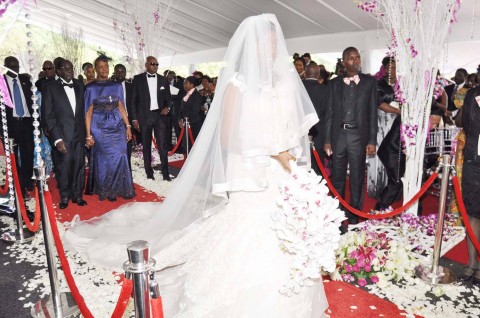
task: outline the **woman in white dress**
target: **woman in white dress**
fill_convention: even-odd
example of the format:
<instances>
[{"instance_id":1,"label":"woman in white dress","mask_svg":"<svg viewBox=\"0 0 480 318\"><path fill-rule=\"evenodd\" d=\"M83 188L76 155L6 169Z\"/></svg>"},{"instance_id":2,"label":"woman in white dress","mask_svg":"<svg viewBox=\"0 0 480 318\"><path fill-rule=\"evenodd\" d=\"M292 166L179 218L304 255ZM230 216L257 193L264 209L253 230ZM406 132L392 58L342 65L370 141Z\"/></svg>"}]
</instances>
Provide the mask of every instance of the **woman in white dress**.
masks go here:
<instances>
[{"instance_id":1,"label":"woman in white dress","mask_svg":"<svg viewBox=\"0 0 480 318\"><path fill-rule=\"evenodd\" d=\"M280 243L272 226L272 212L277 208L276 201L279 197L278 182L288 176L291 161L295 156L298 166L310 167L307 135L310 127L318 121L314 108L290 60L282 32L275 15L264 14L247 18L241 24L231 39L225 58L225 65L217 83L216 94L205 122L189 157L163 204L155 203L135 203L126 205L99 218L75 224L66 234L67 240L78 250L86 253L91 261L118 268L126 258L126 243L140 239L148 241L160 271L158 276L166 317L222 317L320 318L325 313L327 303L320 276L312 286L304 286L288 297L280 293L280 289L290 279L293 256L280 248Z\"/></svg>"}]
</instances>

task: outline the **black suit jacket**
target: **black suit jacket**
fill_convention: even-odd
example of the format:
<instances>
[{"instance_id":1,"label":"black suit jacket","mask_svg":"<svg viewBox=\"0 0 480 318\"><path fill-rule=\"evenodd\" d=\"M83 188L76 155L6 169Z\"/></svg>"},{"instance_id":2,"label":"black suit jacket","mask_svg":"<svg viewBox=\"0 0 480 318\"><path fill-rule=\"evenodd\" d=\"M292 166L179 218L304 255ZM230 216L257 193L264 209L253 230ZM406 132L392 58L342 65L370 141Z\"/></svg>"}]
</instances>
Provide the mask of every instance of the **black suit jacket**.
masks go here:
<instances>
[{"instance_id":1,"label":"black suit jacket","mask_svg":"<svg viewBox=\"0 0 480 318\"><path fill-rule=\"evenodd\" d=\"M132 119L131 118L133 110L131 104L133 88L133 83L129 81L124 81L125 87L125 102L124 106L127 112L130 123ZM120 84L122 83L120 82L119 82Z\"/></svg>"},{"instance_id":2,"label":"black suit jacket","mask_svg":"<svg viewBox=\"0 0 480 318\"><path fill-rule=\"evenodd\" d=\"M445 88L444 89L447 95L448 105L447 103L447 108L450 112L451 111L457 110L457 109L454 104L453 99L453 91L456 85L457 84L452 84L445 86Z\"/></svg>"},{"instance_id":3,"label":"black suit jacket","mask_svg":"<svg viewBox=\"0 0 480 318\"><path fill-rule=\"evenodd\" d=\"M357 95L355 109L355 113L356 123L364 145L371 144L376 145L377 131L378 124L377 121L377 81L372 76L359 73L360 81L357 86ZM330 89L330 95L325 118L325 144L331 144L334 149L339 136L344 115L343 94L343 89L347 85L343 82L344 76L339 76L330 81L328 85Z\"/></svg>"},{"instance_id":4,"label":"black suit jacket","mask_svg":"<svg viewBox=\"0 0 480 318\"><path fill-rule=\"evenodd\" d=\"M42 108L41 116L44 129L48 132L50 140L52 143L61 138L68 147L74 141L84 142L86 135L84 107L84 85L80 80L73 79L76 100L75 111L75 115L71 105L61 81L57 80L43 87Z\"/></svg>"},{"instance_id":5,"label":"black suit jacket","mask_svg":"<svg viewBox=\"0 0 480 318\"><path fill-rule=\"evenodd\" d=\"M146 123L150 110L150 95L146 73L140 73L142 74L135 75L133 81L133 85L131 101L131 113L129 112L130 120L138 120L140 125ZM165 107L169 108L171 101L170 87L166 77L157 74L157 100L160 111Z\"/></svg>"},{"instance_id":6,"label":"black suit jacket","mask_svg":"<svg viewBox=\"0 0 480 318\"><path fill-rule=\"evenodd\" d=\"M181 109L180 108L179 118L188 117L189 122L193 124L198 124L202 122L202 120L200 112L200 108L202 105L203 98L196 88L192 94L186 102L182 100Z\"/></svg>"},{"instance_id":7,"label":"black suit jacket","mask_svg":"<svg viewBox=\"0 0 480 318\"><path fill-rule=\"evenodd\" d=\"M320 149L323 149L323 141L325 114L327 109L327 105L329 98L329 88L325 85L321 84L316 80L306 79L302 81L311 100L318 116L319 120L310 130L309 134L313 137L316 147L322 146Z\"/></svg>"},{"instance_id":8,"label":"black suit jacket","mask_svg":"<svg viewBox=\"0 0 480 318\"><path fill-rule=\"evenodd\" d=\"M26 74L19 74L17 78L19 79L19 83L22 89L26 102L28 111L30 115L31 120L33 121L33 117L31 117L33 113L33 109L32 107L33 103L32 99L32 90L31 92L32 83L29 76ZM12 120L13 116L13 109L9 107L6 107L6 111L7 125L9 133L12 131L11 126L18 123ZM4 75L5 81L11 97L14 94L10 90L7 80L6 75ZM2 132L2 138L3 136L3 128L0 128ZM15 138L15 136L10 136L11 138ZM13 103L13 97L12 100Z\"/></svg>"}]
</instances>

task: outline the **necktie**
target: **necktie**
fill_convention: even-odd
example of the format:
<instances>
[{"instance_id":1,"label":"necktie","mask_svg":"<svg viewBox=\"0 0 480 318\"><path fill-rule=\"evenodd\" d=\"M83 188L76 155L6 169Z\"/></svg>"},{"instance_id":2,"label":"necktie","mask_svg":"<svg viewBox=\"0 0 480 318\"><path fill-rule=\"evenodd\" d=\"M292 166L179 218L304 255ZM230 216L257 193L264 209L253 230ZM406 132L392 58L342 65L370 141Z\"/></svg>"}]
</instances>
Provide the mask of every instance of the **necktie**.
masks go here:
<instances>
[{"instance_id":1,"label":"necktie","mask_svg":"<svg viewBox=\"0 0 480 318\"><path fill-rule=\"evenodd\" d=\"M154 78L155 76L156 75L151 75L147 74L148 78Z\"/></svg>"},{"instance_id":2,"label":"necktie","mask_svg":"<svg viewBox=\"0 0 480 318\"><path fill-rule=\"evenodd\" d=\"M353 81L356 84L358 84L360 80L359 76L358 75L358 74L351 77L346 77L342 80L346 83L344 84L351 85L349 84Z\"/></svg>"},{"instance_id":3,"label":"necktie","mask_svg":"<svg viewBox=\"0 0 480 318\"><path fill-rule=\"evenodd\" d=\"M74 84L72 83L68 84L66 83L62 83L64 87L67 86L70 88L74 88Z\"/></svg>"},{"instance_id":4,"label":"necktie","mask_svg":"<svg viewBox=\"0 0 480 318\"><path fill-rule=\"evenodd\" d=\"M20 89L17 83L17 78L13 79L13 90L15 107L15 111L18 117L23 117L24 115L24 110L22 101L22 97L20 91Z\"/></svg>"}]
</instances>

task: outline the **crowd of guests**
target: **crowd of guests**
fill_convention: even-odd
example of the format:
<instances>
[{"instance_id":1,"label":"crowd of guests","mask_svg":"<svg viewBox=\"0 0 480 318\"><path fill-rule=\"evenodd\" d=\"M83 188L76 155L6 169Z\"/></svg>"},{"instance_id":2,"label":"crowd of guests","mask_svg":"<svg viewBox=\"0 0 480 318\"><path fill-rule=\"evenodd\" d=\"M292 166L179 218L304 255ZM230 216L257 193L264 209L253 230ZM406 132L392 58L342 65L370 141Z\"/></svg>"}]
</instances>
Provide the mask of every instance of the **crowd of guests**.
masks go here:
<instances>
[{"instance_id":1,"label":"crowd of guests","mask_svg":"<svg viewBox=\"0 0 480 318\"><path fill-rule=\"evenodd\" d=\"M152 136L159 154L162 178L166 181L172 181L168 168L168 153L174 146L173 130L177 137L185 124L183 118L188 117L194 140L198 135L215 93L214 79L198 71L186 78L179 77L173 71L167 70L162 75L158 73L158 63L155 57L146 57L145 72L135 75L130 81L126 77L126 67L120 63L114 66L114 73L110 75L109 59L101 54L93 63L83 63L82 73L75 79L73 66L70 61L60 57L44 62L37 81L32 84L30 74L20 74L18 59L12 56L5 58L4 64L10 71L5 76L14 108L7 108L8 136L14 139L16 144L17 168L23 197L29 199L28 192L33 190L33 167L39 163L34 150L32 87L36 87L37 103L40 107L41 155L47 174L54 171L60 195L59 208L65 209L70 201L81 206L88 205L82 195L97 194L101 200L115 201L118 196L127 199L135 197L131 169L131 154L136 144L142 144L145 174L148 179L155 179L152 163ZM182 145L177 151L184 152ZM85 158L89 164L86 170Z\"/></svg>"},{"instance_id":2,"label":"crowd of guests","mask_svg":"<svg viewBox=\"0 0 480 318\"><path fill-rule=\"evenodd\" d=\"M110 78L108 57L100 56L93 63L84 63L78 80L73 77L74 70L71 62L62 58L43 62L41 78L36 82L41 106L42 154L49 169L54 169L61 198L59 208L66 208L70 200L81 206L87 205L82 194L97 194L101 200L115 201L117 197L131 198L135 195L130 160L135 141L142 144L145 174L148 179L155 179L151 162L152 134L155 138L160 160L163 180L171 181L168 166L168 153L173 147L173 133L178 137L187 117L195 140L198 136L215 93L215 80L198 71L185 78L168 69L159 75L157 59L151 56L146 59L145 72L135 75L132 80L126 80L126 67L117 63ZM388 56L383 59L380 71L373 76L362 73L360 53L355 47L345 49L333 72L312 60L309 53L293 55L293 63L314 105L320 120L309 132L323 164L331 171L332 183L340 195L344 196L348 169L350 190L350 206L362 211L365 191L365 176L368 195L378 200L375 209L379 211L389 209L394 201L401 198L402 183L401 179L405 171L405 158L401 143L401 105L396 98L397 77L394 57ZM480 190L480 147L478 142L480 123L480 103L479 75L459 68L451 80L438 76L431 108L430 129L459 125L465 127L459 136L456 163L464 188ZM31 89L32 84L28 75L9 73L5 76L15 108L6 110L9 135L18 143L18 163L20 183L25 192L34 188L31 179L34 161ZM474 231L480 237L480 204L475 198L476 191L464 191L464 199ZM469 239L469 266L464 276L480 281L476 250ZM14 56L5 58L5 66L19 73L19 62ZM346 210L349 225L358 223L358 217ZM84 182L85 156L88 157L89 166L86 187ZM311 165L316 172L321 173L314 160ZM188 151L183 144L179 151ZM53 164L48 159L51 150ZM341 230L346 231L346 223Z\"/></svg>"}]
</instances>

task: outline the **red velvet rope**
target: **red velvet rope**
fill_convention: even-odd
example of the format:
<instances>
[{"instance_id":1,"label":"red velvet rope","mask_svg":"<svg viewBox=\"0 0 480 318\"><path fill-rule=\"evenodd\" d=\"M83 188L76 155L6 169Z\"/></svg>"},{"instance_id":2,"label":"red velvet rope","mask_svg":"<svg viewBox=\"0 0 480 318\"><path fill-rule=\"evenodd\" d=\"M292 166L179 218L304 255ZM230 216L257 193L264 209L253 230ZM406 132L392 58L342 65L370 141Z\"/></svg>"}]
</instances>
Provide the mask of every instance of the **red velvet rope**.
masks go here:
<instances>
[{"instance_id":1,"label":"red velvet rope","mask_svg":"<svg viewBox=\"0 0 480 318\"><path fill-rule=\"evenodd\" d=\"M455 192L457 201L462 218L464 222L465 227L470 239L478 252L480 252L480 244L478 241L478 239L474 233L470 223L469 220L463 200L463 196L462 194L457 176L453 176L452 180L453 182Z\"/></svg>"},{"instance_id":2,"label":"red velvet rope","mask_svg":"<svg viewBox=\"0 0 480 318\"><path fill-rule=\"evenodd\" d=\"M159 298L151 299L150 303L151 303L152 314L152 318L164 318L163 310L163 306L161 297Z\"/></svg>"},{"instance_id":3,"label":"red velvet rope","mask_svg":"<svg viewBox=\"0 0 480 318\"><path fill-rule=\"evenodd\" d=\"M184 131L184 127L183 127L180 132L179 139L178 137L177 143L174 147L169 153L168 151L168 156L172 156L177 150L181 143L182 137L183 139Z\"/></svg>"},{"instance_id":4,"label":"red velvet rope","mask_svg":"<svg viewBox=\"0 0 480 318\"><path fill-rule=\"evenodd\" d=\"M368 219L381 219L395 216L400 214L403 212L418 200L426 191L437 177L439 173L433 173L420 190L417 194L401 207L397 208L392 211L388 213L382 214L371 214L365 213L350 206L339 194L333 186L331 182L328 177L327 173L319 157L318 153L316 149L312 149L313 154L324 178L326 181L328 186L332 193L340 202L345 208L354 214L361 217Z\"/></svg>"},{"instance_id":5,"label":"red velvet rope","mask_svg":"<svg viewBox=\"0 0 480 318\"><path fill-rule=\"evenodd\" d=\"M77 286L73 278L68 260L65 256L65 253L62 241L61 241L54 212L51 196L49 191L44 191L44 196L51 228L60 262L65 275L66 280L75 301L80 310L81 314L86 318L91 318L95 317L92 315L79 291Z\"/></svg>"},{"instance_id":6,"label":"red velvet rope","mask_svg":"<svg viewBox=\"0 0 480 318\"><path fill-rule=\"evenodd\" d=\"M113 312L111 317L114 318L122 318L123 315L129 302L133 288L133 284L132 280L124 278L122 288L115 308Z\"/></svg>"},{"instance_id":7,"label":"red velvet rope","mask_svg":"<svg viewBox=\"0 0 480 318\"><path fill-rule=\"evenodd\" d=\"M52 232L60 261L68 285L75 301L83 317L88 318L94 318L80 293L72 275L68 260L65 256L65 251L59 233L54 212L51 195L49 191L44 191L45 202L47 207L47 210ZM117 304L112 314L112 318L121 318L123 315L128 304L133 288L133 284L131 280L125 279L118 300Z\"/></svg>"},{"instance_id":8,"label":"red velvet rope","mask_svg":"<svg viewBox=\"0 0 480 318\"><path fill-rule=\"evenodd\" d=\"M191 143L192 147L194 143L195 142L192 131L191 127L189 127L188 130L190 138L192 145Z\"/></svg>"},{"instance_id":9,"label":"red velvet rope","mask_svg":"<svg viewBox=\"0 0 480 318\"><path fill-rule=\"evenodd\" d=\"M36 204L34 220L33 225L30 221L27 215L23 196L16 166L16 161L15 156L13 153L9 156L11 157L12 171L14 182L15 191L17 194L19 204L19 208L24 222L28 230L32 232L38 231L40 223L40 207L38 201L38 188L35 192Z\"/></svg>"}]
</instances>

